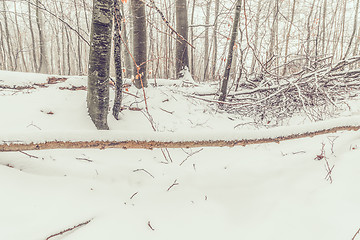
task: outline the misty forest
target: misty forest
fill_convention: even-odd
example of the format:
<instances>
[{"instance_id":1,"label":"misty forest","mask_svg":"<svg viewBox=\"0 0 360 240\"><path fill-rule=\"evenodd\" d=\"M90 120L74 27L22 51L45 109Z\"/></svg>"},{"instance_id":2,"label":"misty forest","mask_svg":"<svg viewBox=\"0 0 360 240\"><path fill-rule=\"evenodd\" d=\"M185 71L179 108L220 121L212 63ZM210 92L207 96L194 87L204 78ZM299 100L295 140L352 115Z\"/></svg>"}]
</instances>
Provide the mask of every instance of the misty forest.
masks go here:
<instances>
[{"instance_id":1,"label":"misty forest","mask_svg":"<svg viewBox=\"0 0 360 240\"><path fill-rule=\"evenodd\" d=\"M101 239L217 239L221 238L254 240L321 239L334 240L345 239L360 240L360 194L357 183L360 179L360 0L67 0L0 0L0 186L1 194L0 239L12 240Z\"/></svg>"}]
</instances>

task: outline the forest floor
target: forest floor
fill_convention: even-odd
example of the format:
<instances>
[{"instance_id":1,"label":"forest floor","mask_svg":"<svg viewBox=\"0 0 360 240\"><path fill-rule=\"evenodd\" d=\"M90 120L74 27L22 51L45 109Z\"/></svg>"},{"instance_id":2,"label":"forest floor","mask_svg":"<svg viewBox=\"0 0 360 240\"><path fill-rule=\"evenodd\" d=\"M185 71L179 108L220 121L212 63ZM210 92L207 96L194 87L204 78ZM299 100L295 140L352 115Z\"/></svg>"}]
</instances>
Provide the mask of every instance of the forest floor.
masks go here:
<instances>
[{"instance_id":1,"label":"forest floor","mask_svg":"<svg viewBox=\"0 0 360 240\"><path fill-rule=\"evenodd\" d=\"M252 145L241 147L210 147L187 149L102 149L66 149L8 152L0 152L0 239L13 240L63 240L122 239L237 239L256 240L260 239L279 240L297 239L318 240L360 239L360 191L358 185L360 181L360 133L352 131L345 131L281 142ZM123 131L125 135L133 132L151 134L154 130L174 136L178 133L196 134L215 131L234 132L240 135L244 131L260 132L275 125L300 127L311 123L303 116L255 125L253 120L218 110L217 106L193 97L194 93L215 92L218 86L209 84L194 85L168 80L157 80L157 87L150 85L146 92L148 113L145 109L143 92L131 87L125 87L124 106L119 122L109 114L109 126L111 130ZM26 135L38 132L77 132L95 130L86 110L86 77L51 78L47 75L0 71L0 136L18 133ZM355 99L349 103L349 111L338 113L339 116L358 117L360 112L360 101Z\"/></svg>"}]
</instances>

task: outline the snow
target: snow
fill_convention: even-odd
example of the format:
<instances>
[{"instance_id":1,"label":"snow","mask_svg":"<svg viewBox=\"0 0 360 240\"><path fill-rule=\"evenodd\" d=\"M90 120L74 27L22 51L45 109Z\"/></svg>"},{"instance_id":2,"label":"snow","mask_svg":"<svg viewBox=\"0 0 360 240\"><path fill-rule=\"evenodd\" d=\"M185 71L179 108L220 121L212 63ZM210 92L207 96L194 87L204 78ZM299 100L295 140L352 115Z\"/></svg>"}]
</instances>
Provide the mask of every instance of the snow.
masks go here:
<instances>
[{"instance_id":1,"label":"snow","mask_svg":"<svg viewBox=\"0 0 360 240\"><path fill-rule=\"evenodd\" d=\"M358 185L360 181L360 137L357 131L345 131L281 142L226 148L167 149L169 153L160 149L149 150L97 149L62 149L19 152L0 152L0 186L1 192L0 239L13 240L40 240L87 221L91 222L59 236L50 239L78 240L105 239L218 239L222 238L255 240L262 239L286 240L351 239L359 228L360 196ZM309 123L300 116L277 128L260 128L247 124L235 127L251 120L219 111L211 104L185 96L191 92L216 89L211 85L183 86L180 82L174 85L165 83L160 87L149 87L146 92L149 111L153 118L157 131L153 130L146 116L142 92L130 87L127 92L139 97L124 94L124 110L121 114L121 120L115 121L109 113L110 131L96 131L86 112L86 91L59 90L64 86L86 86L86 77L70 77L67 81L42 88L17 90L13 89L0 89L0 141L6 139L30 141L44 141L54 139L127 139L192 140L272 137L336 126L356 126L359 122L358 101L348 102L352 110L335 119L317 123ZM35 83L46 83L48 76L0 71L0 86L29 86ZM331 184L326 178L328 173L325 160L333 167ZM324 157L317 161L324 143ZM143 111L132 111L127 107L138 107Z\"/></svg>"}]
</instances>

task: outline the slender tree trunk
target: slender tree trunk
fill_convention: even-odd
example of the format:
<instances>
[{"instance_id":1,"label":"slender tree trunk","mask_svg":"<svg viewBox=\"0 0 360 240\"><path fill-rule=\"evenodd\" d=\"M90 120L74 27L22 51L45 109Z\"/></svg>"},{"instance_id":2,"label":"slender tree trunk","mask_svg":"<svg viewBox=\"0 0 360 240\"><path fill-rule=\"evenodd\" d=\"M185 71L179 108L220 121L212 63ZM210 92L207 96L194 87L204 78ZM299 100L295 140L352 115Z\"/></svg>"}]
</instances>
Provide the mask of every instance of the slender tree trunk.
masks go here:
<instances>
[{"instance_id":1,"label":"slender tree trunk","mask_svg":"<svg viewBox=\"0 0 360 240\"><path fill-rule=\"evenodd\" d=\"M122 89L123 81L122 76L121 55L121 43L120 34L121 30L122 16L120 10L120 5L119 0L114 0L114 59L116 76L115 91L115 96L113 110L113 115L115 119L119 120L119 113L121 109L122 97Z\"/></svg>"},{"instance_id":2,"label":"slender tree trunk","mask_svg":"<svg viewBox=\"0 0 360 240\"><path fill-rule=\"evenodd\" d=\"M86 2L86 0L81 1L83 2L83 7L85 19L86 26L88 31L90 31L89 22L87 10L86 5L87 7Z\"/></svg>"},{"instance_id":3,"label":"slender tree trunk","mask_svg":"<svg viewBox=\"0 0 360 240\"><path fill-rule=\"evenodd\" d=\"M307 29L306 46L306 66L310 67L311 61L310 43L311 41L311 19L315 3L316 0L313 0L312 6L311 7L310 12L307 19Z\"/></svg>"},{"instance_id":4,"label":"slender tree trunk","mask_svg":"<svg viewBox=\"0 0 360 240\"><path fill-rule=\"evenodd\" d=\"M140 89L147 86L147 43L146 24L145 5L143 1L139 0L131 0L131 3L133 15L133 55L136 63L134 67L134 71L135 75L134 84L136 88Z\"/></svg>"},{"instance_id":5,"label":"slender tree trunk","mask_svg":"<svg viewBox=\"0 0 360 240\"><path fill-rule=\"evenodd\" d=\"M2 24L0 21L0 69L2 70L6 70L6 62L5 58L6 59L4 43L4 34Z\"/></svg>"},{"instance_id":6,"label":"slender tree trunk","mask_svg":"<svg viewBox=\"0 0 360 240\"><path fill-rule=\"evenodd\" d=\"M16 29L18 37L18 43L19 49L21 56L23 69L20 70L23 71L28 72L27 65L27 61L25 60L24 51L22 44L22 37L19 26L18 20L18 16L17 7L16 8L17 3L15 1L14 3L14 7L15 19Z\"/></svg>"},{"instance_id":7,"label":"slender tree trunk","mask_svg":"<svg viewBox=\"0 0 360 240\"><path fill-rule=\"evenodd\" d=\"M10 43L10 34L8 25L7 12L7 7L5 1L3 1L3 7L4 13L3 11L4 21L5 32L6 36L5 36L8 52L8 58L9 66L11 70L14 70L14 64L12 54L12 47Z\"/></svg>"},{"instance_id":8,"label":"slender tree trunk","mask_svg":"<svg viewBox=\"0 0 360 240\"><path fill-rule=\"evenodd\" d=\"M218 41L217 36L218 26L218 22L219 8L220 0L215 0L215 18L213 34L213 50L212 65L211 76L212 74L212 79L215 79L216 70L217 62L218 54L217 56L218 50Z\"/></svg>"},{"instance_id":9,"label":"slender tree trunk","mask_svg":"<svg viewBox=\"0 0 360 240\"><path fill-rule=\"evenodd\" d=\"M254 51L252 56L252 60L250 73L253 73L255 69L256 63L256 54L259 54L256 52L258 49L258 43L259 29L260 17L261 9L261 5L262 1L259 0L257 4L257 8L255 22L254 39Z\"/></svg>"},{"instance_id":10,"label":"slender tree trunk","mask_svg":"<svg viewBox=\"0 0 360 240\"><path fill-rule=\"evenodd\" d=\"M341 34L341 39L340 45L341 47L340 52L340 56L341 60L343 58L344 48L345 31L346 15L347 4L347 0L344 0L343 12L342 17Z\"/></svg>"},{"instance_id":11,"label":"slender tree trunk","mask_svg":"<svg viewBox=\"0 0 360 240\"><path fill-rule=\"evenodd\" d=\"M206 24L205 31L205 47L204 52L205 50L204 63L204 68L203 79L205 82L208 78L209 59L210 52L209 39L209 27L208 27L210 20L210 16L211 0L207 0L206 7L206 13L205 26Z\"/></svg>"},{"instance_id":12,"label":"slender tree trunk","mask_svg":"<svg viewBox=\"0 0 360 240\"><path fill-rule=\"evenodd\" d=\"M240 20L241 4L242 0L237 0L233 25L229 48L228 56L227 58L227 62L225 66L225 70L222 81L221 86L220 92L219 101L225 101L227 94L227 88L228 84L229 76L231 69L233 54L235 43L235 41L237 36L239 21Z\"/></svg>"},{"instance_id":13,"label":"slender tree trunk","mask_svg":"<svg viewBox=\"0 0 360 240\"><path fill-rule=\"evenodd\" d=\"M124 56L125 60L125 77L130 79L133 74L133 71L130 56L130 45L128 40L127 27L125 22L123 20L121 28L122 32L121 38L123 39L124 43L123 52L122 56ZM125 16L124 10L124 6L122 2L120 4L121 15L124 16ZM125 45L126 43L126 47Z\"/></svg>"},{"instance_id":14,"label":"slender tree trunk","mask_svg":"<svg viewBox=\"0 0 360 240\"><path fill-rule=\"evenodd\" d=\"M326 24L327 8L327 0L324 0L323 8L322 25L322 47L321 52L322 58L325 54L325 46L326 30Z\"/></svg>"},{"instance_id":15,"label":"slender tree trunk","mask_svg":"<svg viewBox=\"0 0 360 240\"><path fill-rule=\"evenodd\" d=\"M77 56L78 68L78 72L77 70L78 75L82 75L82 56L81 51L82 53L81 46L81 40L80 35L77 35ZM77 4L77 0L74 0L75 14L76 21L77 27L77 31L80 32L80 24L79 13Z\"/></svg>"},{"instance_id":16,"label":"slender tree trunk","mask_svg":"<svg viewBox=\"0 0 360 240\"><path fill-rule=\"evenodd\" d=\"M357 27L358 16L359 8L359 3L360 1L358 0L357 0L355 10L355 15L354 19L353 28L352 34L350 40L345 54L344 57L345 58L347 57L350 51L352 44L353 41L356 33ZM360 37L360 36L358 37L359 39Z\"/></svg>"},{"instance_id":17,"label":"slender tree trunk","mask_svg":"<svg viewBox=\"0 0 360 240\"><path fill-rule=\"evenodd\" d=\"M185 71L189 69L188 51L188 46L186 42L178 37L177 36L176 47L176 78L180 78L183 77L184 72L182 71ZM186 0L176 0L176 30L178 34L180 34L186 41L188 38L188 28L187 9L187 5Z\"/></svg>"},{"instance_id":18,"label":"slender tree trunk","mask_svg":"<svg viewBox=\"0 0 360 240\"><path fill-rule=\"evenodd\" d=\"M109 80L110 56L111 52L112 22L113 16L112 12L113 4L113 0L94 0L93 7L93 13L91 31L91 36L88 77L88 84L87 103L89 115L94 123L97 129L102 129L104 130L109 129L107 122L107 118L109 105L109 88L108 84Z\"/></svg>"},{"instance_id":19,"label":"slender tree trunk","mask_svg":"<svg viewBox=\"0 0 360 240\"><path fill-rule=\"evenodd\" d=\"M40 55L40 59L38 72L43 73L48 73L49 71L49 66L47 54L47 46L45 40L44 29L44 25L42 12L41 12L39 7L36 7L36 17L39 34ZM41 4L40 0L36 0L36 6L41 6Z\"/></svg>"},{"instance_id":20,"label":"slender tree trunk","mask_svg":"<svg viewBox=\"0 0 360 240\"><path fill-rule=\"evenodd\" d=\"M270 66L273 59L277 53L277 41L276 41L278 33L278 22L279 4L279 0L275 0L275 5L273 11L273 20L272 24L270 40L269 47L267 55L267 60L266 62L270 64L267 66L268 67Z\"/></svg>"},{"instance_id":21,"label":"slender tree trunk","mask_svg":"<svg viewBox=\"0 0 360 240\"><path fill-rule=\"evenodd\" d=\"M191 73L193 76L195 72L194 69L194 65L195 59L194 50L192 47L190 51L191 59L191 65L190 67ZM193 2L191 14L191 25L195 24L194 23L195 8L196 4L196 0L193 0ZM190 34L191 44L194 45L194 31L192 26L190 29Z\"/></svg>"},{"instance_id":22,"label":"slender tree trunk","mask_svg":"<svg viewBox=\"0 0 360 240\"><path fill-rule=\"evenodd\" d=\"M295 12L296 0L293 0L293 2L291 12L291 16L289 24L289 28L286 36L285 51L285 53L284 66L282 75L285 75L287 70L287 65L288 51L288 47L291 33L294 17Z\"/></svg>"}]
</instances>

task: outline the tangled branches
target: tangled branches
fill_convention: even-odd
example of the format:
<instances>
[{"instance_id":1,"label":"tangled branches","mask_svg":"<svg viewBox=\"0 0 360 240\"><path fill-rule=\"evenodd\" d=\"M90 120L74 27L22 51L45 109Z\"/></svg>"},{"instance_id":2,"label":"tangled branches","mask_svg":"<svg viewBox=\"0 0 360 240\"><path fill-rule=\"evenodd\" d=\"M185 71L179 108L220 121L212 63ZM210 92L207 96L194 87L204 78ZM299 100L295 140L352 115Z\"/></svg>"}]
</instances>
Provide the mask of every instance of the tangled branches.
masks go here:
<instances>
[{"instance_id":1,"label":"tangled branches","mask_svg":"<svg viewBox=\"0 0 360 240\"><path fill-rule=\"evenodd\" d=\"M289 76L280 76L269 73L253 76L240 84L241 91L233 92L229 92L227 102L221 105L226 111L252 117L261 122L289 117L296 113L306 113L309 119L316 121L323 120L327 116L333 114L334 110L347 106L346 100L357 95L360 88L360 69L353 69L354 65L360 61L360 56L355 56L341 61L333 65L321 65L316 69L304 69Z\"/></svg>"}]
</instances>

